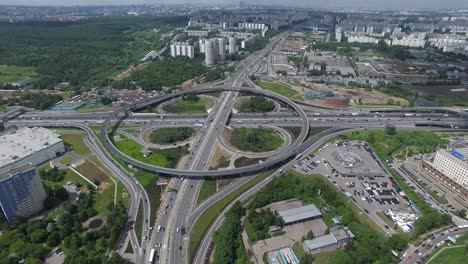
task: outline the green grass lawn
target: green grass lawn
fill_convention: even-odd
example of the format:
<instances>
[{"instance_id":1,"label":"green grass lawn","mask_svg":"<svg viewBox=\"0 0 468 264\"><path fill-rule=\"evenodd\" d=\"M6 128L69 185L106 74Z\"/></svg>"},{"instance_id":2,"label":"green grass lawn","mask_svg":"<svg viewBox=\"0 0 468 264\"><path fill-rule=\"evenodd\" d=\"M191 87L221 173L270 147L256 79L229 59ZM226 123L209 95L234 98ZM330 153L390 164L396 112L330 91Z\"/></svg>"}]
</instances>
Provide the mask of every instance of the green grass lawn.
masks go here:
<instances>
[{"instance_id":1,"label":"green grass lawn","mask_svg":"<svg viewBox=\"0 0 468 264\"><path fill-rule=\"evenodd\" d=\"M197 130L195 128L185 127L169 127L165 128L159 128L152 131L151 132L148 137L151 142L157 144L171 144L183 141L188 139L194 135Z\"/></svg>"},{"instance_id":2,"label":"green grass lawn","mask_svg":"<svg viewBox=\"0 0 468 264\"><path fill-rule=\"evenodd\" d=\"M58 182L43 180L42 181L44 185L52 188L55 189L55 188L64 186L67 182L70 182L76 185L77 184L79 183L82 187L83 190L86 190L86 185L87 187L88 182L82 178L77 174L71 170L69 169L65 169L66 173L65 177L62 181ZM46 166L41 167L42 168Z\"/></svg>"},{"instance_id":3,"label":"green grass lawn","mask_svg":"<svg viewBox=\"0 0 468 264\"><path fill-rule=\"evenodd\" d=\"M306 253L303 248L300 241L294 243L292 248L294 252L300 260L302 258L306 255Z\"/></svg>"},{"instance_id":4,"label":"green grass lawn","mask_svg":"<svg viewBox=\"0 0 468 264\"><path fill-rule=\"evenodd\" d=\"M256 84L264 89L266 89L279 94L290 98L297 99L296 97L300 94L299 93L286 84L275 82L270 82L262 80L258 80L257 79Z\"/></svg>"},{"instance_id":5,"label":"green grass lawn","mask_svg":"<svg viewBox=\"0 0 468 264\"><path fill-rule=\"evenodd\" d=\"M190 234L190 253L192 258L202 239L204 234L213 221L220 212L232 201L242 193L258 183L268 176L272 171L267 171L257 176L241 186L237 189L224 197L217 202L212 205L200 216L198 220L194 225Z\"/></svg>"},{"instance_id":6,"label":"green grass lawn","mask_svg":"<svg viewBox=\"0 0 468 264\"><path fill-rule=\"evenodd\" d=\"M243 151L260 152L265 152L277 149L284 143L283 139L279 134L272 130L263 128L246 128L234 128L231 132L229 141L231 145L238 149Z\"/></svg>"},{"instance_id":7,"label":"green grass lawn","mask_svg":"<svg viewBox=\"0 0 468 264\"><path fill-rule=\"evenodd\" d=\"M466 246L460 246L462 247L452 248L445 248L441 249L440 253L433 259L431 261L427 261L426 264L456 264L465 263L468 259L468 250L464 247Z\"/></svg>"},{"instance_id":8,"label":"green grass lawn","mask_svg":"<svg viewBox=\"0 0 468 264\"><path fill-rule=\"evenodd\" d=\"M128 156L140 161L157 166L164 167L168 167L172 168L176 166L180 158L187 153L188 146L183 146L165 149L149 149L153 152L149 156L145 157L140 153L144 147L138 143L133 140L129 139L123 139L125 140L116 141L115 144L118 149ZM123 161L119 161L122 162L123 165Z\"/></svg>"},{"instance_id":9,"label":"green grass lawn","mask_svg":"<svg viewBox=\"0 0 468 264\"><path fill-rule=\"evenodd\" d=\"M69 156L64 156L59 162L60 164L65 165L71 163L73 160L73 158Z\"/></svg>"},{"instance_id":10,"label":"green grass lawn","mask_svg":"<svg viewBox=\"0 0 468 264\"><path fill-rule=\"evenodd\" d=\"M3 83L8 82L12 82L19 81L28 77L34 77L38 74L35 74L35 69L32 67L26 67L10 66L0 65L0 85L3 85Z\"/></svg>"},{"instance_id":11,"label":"green grass lawn","mask_svg":"<svg viewBox=\"0 0 468 264\"><path fill-rule=\"evenodd\" d=\"M137 214L136 222L134 223L135 231L136 235L138 239L141 239L143 227L143 206L140 202Z\"/></svg>"},{"instance_id":12,"label":"green grass lawn","mask_svg":"<svg viewBox=\"0 0 468 264\"><path fill-rule=\"evenodd\" d=\"M435 97L441 106L468 106L468 97L466 96L446 95L439 95Z\"/></svg>"},{"instance_id":13,"label":"green grass lawn","mask_svg":"<svg viewBox=\"0 0 468 264\"><path fill-rule=\"evenodd\" d=\"M63 133L62 135L61 133L61 137L66 144L70 145L75 154L80 155L86 155L91 154L91 150L86 146L84 142L84 138L86 137L86 134L67 134Z\"/></svg>"},{"instance_id":14,"label":"green grass lawn","mask_svg":"<svg viewBox=\"0 0 468 264\"><path fill-rule=\"evenodd\" d=\"M164 106L164 110L170 113L176 113L195 114L206 113L208 109L212 107L214 103L211 99L207 98L200 98L200 100L196 101L185 101L181 99L176 101L175 103L171 103Z\"/></svg>"},{"instance_id":15,"label":"green grass lawn","mask_svg":"<svg viewBox=\"0 0 468 264\"><path fill-rule=\"evenodd\" d=\"M409 150L407 154L410 156L419 153L427 153L434 152L439 144L446 144L449 142L433 132L429 131L398 131L396 135L391 136L387 136L383 130L371 130L369 131L357 131L346 134L346 138L353 140L364 140L368 142L380 158L384 160L388 160L401 153L408 147Z\"/></svg>"},{"instance_id":16,"label":"green grass lawn","mask_svg":"<svg viewBox=\"0 0 468 264\"><path fill-rule=\"evenodd\" d=\"M205 179L202 184L198 197L197 202L198 205L207 199L216 192L217 186L217 181L213 179Z\"/></svg>"},{"instance_id":17,"label":"green grass lawn","mask_svg":"<svg viewBox=\"0 0 468 264\"><path fill-rule=\"evenodd\" d=\"M121 151L128 156L143 162L154 165L164 167L167 165L167 160L165 156L159 153L154 153L148 156L149 157L144 157L140 152L144 147L138 143L130 139L127 139L115 142L116 147Z\"/></svg>"}]
</instances>

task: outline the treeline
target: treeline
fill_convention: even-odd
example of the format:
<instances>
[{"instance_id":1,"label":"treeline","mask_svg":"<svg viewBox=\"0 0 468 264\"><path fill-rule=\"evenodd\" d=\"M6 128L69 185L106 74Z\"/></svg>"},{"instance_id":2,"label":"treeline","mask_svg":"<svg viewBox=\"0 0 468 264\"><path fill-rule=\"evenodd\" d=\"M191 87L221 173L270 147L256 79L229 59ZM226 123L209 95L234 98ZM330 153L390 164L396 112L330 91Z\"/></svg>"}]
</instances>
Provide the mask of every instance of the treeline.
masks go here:
<instances>
[{"instance_id":1,"label":"treeline","mask_svg":"<svg viewBox=\"0 0 468 264\"><path fill-rule=\"evenodd\" d=\"M33 84L37 88L50 88L59 82L69 82L72 86L87 85L101 85L106 84L109 77L112 73L125 69L129 64L138 62L140 54L134 54L134 48L130 48L129 44L135 40L131 33L136 31L157 28L165 24L180 25L186 23L187 17L171 16L164 17L146 16L111 16L88 19L76 22L21 23L23 24L0 23L0 65L32 66L41 77Z\"/></svg>"},{"instance_id":2,"label":"treeline","mask_svg":"<svg viewBox=\"0 0 468 264\"><path fill-rule=\"evenodd\" d=\"M329 214L342 216L342 220L343 224L349 227L356 236L356 239L352 241L342 250L329 257L332 259L331 263L353 264L358 263L394 263L395 260L391 253L391 250L401 251L406 245L408 241L407 237L403 235L397 235L387 238L377 231L372 229L367 225L360 222L347 200L335 187L331 185L322 177L317 176L309 177L304 177L294 173L290 173L284 176L275 178L261 191L256 194L248 205L249 210L262 207L270 203L295 198L300 199L306 203L315 203L318 205L322 199L329 205Z\"/></svg>"},{"instance_id":3,"label":"treeline","mask_svg":"<svg viewBox=\"0 0 468 264\"><path fill-rule=\"evenodd\" d=\"M353 57L354 53L353 48L359 48L359 51L366 51L370 49L373 49L382 53L391 58L394 58L402 60L411 59L415 57L408 51L408 48L400 46L388 46L384 41L380 41L378 44L364 43L335 42L318 42L313 45L313 49L325 50L330 51L336 51L339 55Z\"/></svg>"},{"instance_id":4,"label":"treeline","mask_svg":"<svg viewBox=\"0 0 468 264\"><path fill-rule=\"evenodd\" d=\"M60 95L40 93L29 93L15 92L11 98L0 100L0 106L4 105L7 106L15 106L20 105L25 107L32 108L40 110L44 110L51 107L63 99Z\"/></svg>"},{"instance_id":5,"label":"treeline","mask_svg":"<svg viewBox=\"0 0 468 264\"><path fill-rule=\"evenodd\" d=\"M226 213L224 221L220 228L216 232L213 238L214 240L215 246L214 263L233 264L248 264L252 263L247 254L244 247L241 236L242 229L241 222L241 217L246 213L240 202L236 202L230 210Z\"/></svg>"},{"instance_id":6,"label":"treeline","mask_svg":"<svg viewBox=\"0 0 468 264\"><path fill-rule=\"evenodd\" d=\"M146 90L161 90L163 86L169 87L177 85L194 78L200 76L206 72L206 67L199 61L190 59L186 57L179 56L174 58L171 57L160 60L156 60L143 69L134 72L128 77L113 83L113 87L119 89L132 89L136 84Z\"/></svg>"},{"instance_id":7,"label":"treeline","mask_svg":"<svg viewBox=\"0 0 468 264\"><path fill-rule=\"evenodd\" d=\"M261 113L273 111L275 107L274 103L270 100L269 100L262 96L253 96L247 100L243 101L240 107L240 111L242 112L246 112Z\"/></svg>"},{"instance_id":8,"label":"treeline","mask_svg":"<svg viewBox=\"0 0 468 264\"><path fill-rule=\"evenodd\" d=\"M269 233L269 227L274 226L283 227L283 220L281 216L279 216L277 212L272 212L269 208L265 209L261 209L258 213L254 208L250 208L247 216L243 223L246 227L246 230L248 225L251 227L251 231L247 232L249 236L250 241L256 241L266 239L272 237Z\"/></svg>"},{"instance_id":9,"label":"treeline","mask_svg":"<svg viewBox=\"0 0 468 264\"><path fill-rule=\"evenodd\" d=\"M107 224L98 230L85 232L82 226L82 223L98 213L93 209L94 199L93 194L87 194L81 193L76 203L64 202L63 207L63 213L54 219L44 218L27 221L26 219L19 217L14 217L13 223L9 224L3 223L1 226L5 232L0 237L0 263L18 263L22 259L27 263L41 263L41 258L57 246L61 247L65 253L65 264L99 263L112 264L128 263L123 259L115 254L110 255L120 233L123 229L126 222L126 210L122 203L111 209L112 213L108 218Z\"/></svg>"}]
</instances>

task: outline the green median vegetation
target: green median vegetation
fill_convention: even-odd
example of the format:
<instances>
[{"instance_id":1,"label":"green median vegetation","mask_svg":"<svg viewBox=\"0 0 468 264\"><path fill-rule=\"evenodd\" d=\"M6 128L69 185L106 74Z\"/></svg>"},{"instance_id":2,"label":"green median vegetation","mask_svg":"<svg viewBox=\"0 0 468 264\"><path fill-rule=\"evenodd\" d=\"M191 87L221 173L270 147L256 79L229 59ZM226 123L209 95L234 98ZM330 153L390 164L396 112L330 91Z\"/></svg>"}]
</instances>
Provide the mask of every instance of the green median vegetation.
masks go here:
<instances>
[{"instance_id":1,"label":"green median vegetation","mask_svg":"<svg viewBox=\"0 0 468 264\"><path fill-rule=\"evenodd\" d=\"M164 186L162 187L156 185L156 180L158 179L158 175L153 172L142 170L140 170L134 174L134 176L146 190L151 208L150 224L152 225L156 218L156 214L160 206L161 191L164 190Z\"/></svg>"},{"instance_id":2,"label":"green median vegetation","mask_svg":"<svg viewBox=\"0 0 468 264\"><path fill-rule=\"evenodd\" d=\"M270 100L269 100L262 96L253 96L248 99L242 102L240 106L240 112L253 113L263 113L272 111L276 108L275 107L274 103Z\"/></svg>"},{"instance_id":3,"label":"green median vegetation","mask_svg":"<svg viewBox=\"0 0 468 264\"><path fill-rule=\"evenodd\" d=\"M126 155L143 162L153 165L163 167L174 168L182 156L187 154L188 146L179 146L174 148L164 149L148 149L152 152L148 156L144 157L142 151L144 147L138 143L130 139L123 139L125 140L115 141L115 146Z\"/></svg>"},{"instance_id":4,"label":"green median vegetation","mask_svg":"<svg viewBox=\"0 0 468 264\"><path fill-rule=\"evenodd\" d=\"M237 197L241 194L267 177L272 171L268 171L258 175L254 178L250 180L212 205L205 210L200 216L194 225L190 234L190 258L193 258L196 251L205 233L211 224L222 210L229 204Z\"/></svg>"},{"instance_id":5,"label":"green median vegetation","mask_svg":"<svg viewBox=\"0 0 468 264\"><path fill-rule=\"evenodd\" d=\"M234 128L230 131L229 135L229 143L234 147L238 149L243 151L258 152L264 152L271 151L277 149L282 146L284 142L283 138L279 134L274 131L270 129L260 128Z\"/></svg>"},{"instance_id":6,"label":"green median vegetation","mask_svg":"<svg viewBox=\"0 0 468 264\"><path fill-rule=\"evenodd\" d=\"M210 177L206 177L203 181L202 185L199 192L197 200L197 204L199 204L206 200L207 199L215 193L216 193L217 189L217 180Z\"/></svg>"},{"instance_id":7,"label":"green median vegetation","mask_svg":"<svg viewBox=\"0 0 468 264\"><path fill-rule=\"evenodd\" d=\"M171 102L163 106L164 111L171 113L197 114L207 113L205 112L212 107L214 103L211 99L205 97L201 98L195 95L195 97L183 97L182 99Z\"/></svg>"},{"instance_id":8,"label":"green median vegetation","mask_svg":"<svg viewBox=\"0 0 468 264\"><path fill-rule=\"evenodd\" d=\"M149 139L152 143L159 144L172 144L177 142L186 140L193 136L196 131L194 128L184 127L177 127L175 128L160 128L152 131L150 135L149 134Z\"/></svg>"}]
</instances>

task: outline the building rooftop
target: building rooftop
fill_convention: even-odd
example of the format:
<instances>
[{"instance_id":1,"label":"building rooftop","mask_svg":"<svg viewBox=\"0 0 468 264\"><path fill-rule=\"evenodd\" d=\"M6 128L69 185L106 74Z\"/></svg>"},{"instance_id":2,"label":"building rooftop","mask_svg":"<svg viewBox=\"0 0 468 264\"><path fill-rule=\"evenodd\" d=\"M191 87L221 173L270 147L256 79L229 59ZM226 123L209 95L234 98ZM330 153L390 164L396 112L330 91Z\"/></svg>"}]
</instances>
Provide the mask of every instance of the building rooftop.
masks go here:
<instances>
[{"instance_id":1,"label":"building rooftop","mask_svg":"<svg viewBox=\"0 0 468 264\"><path fill-rule=\"evenodd\" d=\"M275 253L274 255L274 252L269 252L268 255L268 259L270 264L281 264L281 263Z\"/></svg>"},{"instance_id":2,"label":"building rooftop","mask_svg":"<svg viewBox=\"0 0 468 264\"><path fill-rule=\"evenodd\" d=\"M305 247L307 247L310 251L328 246L333 245L337 243L337 240L333 234L329 234L315 238L311 240L306 240L303 242Z\"/></svg>"},{"instance_id":3,"label":"building rooftop","mask_svg":"<svg viewBox=\"0 0 468 264\"><path fill-rule=\"evenodd\" d=\"M17 174L21 172L29 170L33 168L36 168L30 163L26 164L25 164L6 172L0 173L0 181L1 181Z\"/></svg>"},{"instance_id":4,"label":"building rooftop","mask_svg":"<svg viewBox=\"0 0 468 264\"><path fill-rule=\"evenodd\" d=\"M38 151L62 141L58 134L51 130L45 128L39 127L30 128L24 127L12 133L4 135L0 137L0 168L18 160L20 160Z\"/></svg>"},{"instance_id":5,"label":"building rooftop","mask_svg":"<svg viewBox=\"0 0 468 264\"><path fill-rule=\"evenodd\" d=\"M320 211L314 204L310 204L310 205L303 206L301 207L278 211L278 213L283 219L284 223L289 223L305 219L312 218L319 216L321 216L321 212Z\"/></svg>"}]
</instances>

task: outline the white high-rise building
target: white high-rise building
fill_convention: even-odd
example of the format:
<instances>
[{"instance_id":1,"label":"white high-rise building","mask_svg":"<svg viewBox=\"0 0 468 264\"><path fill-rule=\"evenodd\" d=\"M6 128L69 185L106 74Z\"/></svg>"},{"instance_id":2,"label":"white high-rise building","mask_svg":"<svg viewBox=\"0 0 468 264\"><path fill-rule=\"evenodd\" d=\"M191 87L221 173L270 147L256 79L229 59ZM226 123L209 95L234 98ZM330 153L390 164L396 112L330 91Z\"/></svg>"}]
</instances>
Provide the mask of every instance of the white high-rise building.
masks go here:
<instances>
[{"instance_id":1,"label":"white high-rise building","mask_svg":"<svg viewBox=\"0 0 468 264\"><path fill-rule=\"evenodd\" d=\"M436 168L447 176L466 188L468 188L468 163L450 152L446 150L440 150L436 152L436 155L433 162L434 167Z\"/></svg>"},{"instance_id":2,"label":"white high-rise building","mask_svg":"<svg viewBox=\"0 0 468 264\"><path fill-rule=\"evenodd\" d=\"M175 42L170 45L171 56L173 57L180 56L186 56L192 59L194 58L194 46L186 42Z\"/></svg>"},{"instance_id":3,"label":"white high-rise building","mask_svg":"<svg viewBox=\"0 0 468 264\"><path fill-rule=\"evenodd\" d=\"M226 47L224 38L218 38L217 41L218 60L217 64L223 64L225 62L226 58Z\"/></svg>"},{"instance_id":4,"label":"white high-rise building","mask_svg":"<svg viewBox=\"0 0 468 264\"><path fill-rule=\"evenodd\" d=\"M229 39L229 54L233 54L237 52L237 48L236 39L234 36L230 36Z\"/></svg>"},{"instance_id":5,"label":"white high-rise building","mask_svg":"<svg viewBox=\"0 0 468 264\"><path fill-rule=\"evenodd\" d=\"M468 148L464 148L460 149L453 149L450 151L443 149L438 150L436 154L432 163L425 161L422 162L422 167L441 180L462 195L468 198Z\"/></svg>"},{"instance_id":6,"label":"white high-rise building","mask_svg":"<svg viewBox=\"0 0 468 264\"><path fill-rule=\"evenodd\" d=\"M225 62L226 58L226 46L224 38L213 38L215 39L210 39L205 41L204 45L205 49L205 62L208 66L212 66L218 64L222 64Z\"/></svg>"},{"instance_id":7,"label":"white high-rise building","mask_svg":"<svg viewBox=\"0 0 468 264\"><path fill-rule=\"evenodd\" d=\"M342 40L342 32L341 27L337 27L335 30L335 38L337 42L341 42Z\"/></svg>"}]
</instances>

